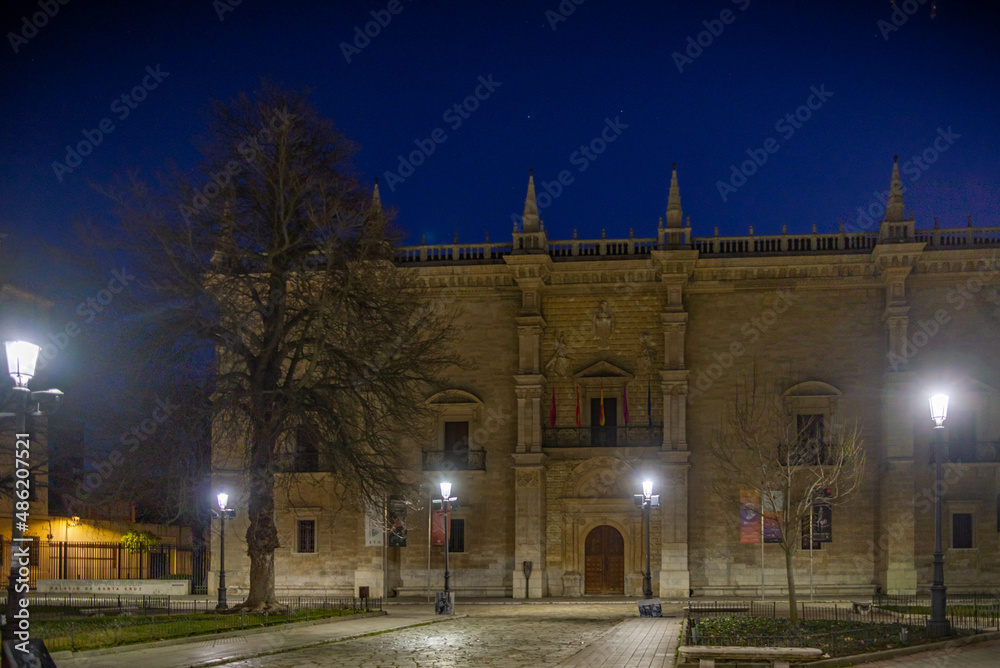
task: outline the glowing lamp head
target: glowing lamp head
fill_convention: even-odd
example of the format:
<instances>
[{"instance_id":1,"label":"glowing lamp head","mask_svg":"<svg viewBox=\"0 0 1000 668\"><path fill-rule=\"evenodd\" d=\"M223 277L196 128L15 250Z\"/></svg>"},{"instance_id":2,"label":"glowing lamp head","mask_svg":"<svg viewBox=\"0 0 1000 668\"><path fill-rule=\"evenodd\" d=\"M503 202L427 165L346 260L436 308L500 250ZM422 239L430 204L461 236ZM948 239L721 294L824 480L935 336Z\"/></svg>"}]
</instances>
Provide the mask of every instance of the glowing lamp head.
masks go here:
<instances>
[{"instance_id":1,"label":"glowing lamp head","mask_svg":"<svg viewBox=\"0 0 1000 668\"><path fill-rule=\"evenodd\" d=\"M229 495L224 492L220 492L217 496L218 503L221 510L225 510L228 501Z\"/></svg>"},{"instance_id":2,"label":"glowing lamp head","mask_svg":"<svg viewBox=\"0 0 1000 668\"><path fill-rule=\"evenodd\" d=\"M15 381L16 385L20 387L25 387L30 379L34 376L38 354L41 348L34 344L24 341L7 341L5 344L9 373Z\"/></svg>"},{"instance_id":3,"label":"glowing lamp head","mask_svg":"<svg viewBox=\"0 0 1000 668\"><path fill-rule=\"evenodd\" d=\"M450 499L452 487L452 483L448 482L441 482L440 485L441 499Z\"/></svg>"},{"instance_id":4,"label":"glowing lamp head","mask_svg":"<svg viewBox=\"0 0 1000 668\"><path fill-rule=\"evenodd\" d=\"M642 482L643 495L645 499L649 500L652 496L653 486L653 481L647 479Z\"/></svg>"},{"instance_id":5,"label":"glowing lamp head","mask_svg":"<svg viewBox=\"0 0 1000 668\"><path fill-rule=\"evenodd\" d=\"M935 423L935 428L943 428L945 419L946 419L949 400L949 396L945 394L935 394L929 398L930 411L932 419Z\"/></svg>"}]
</instances>

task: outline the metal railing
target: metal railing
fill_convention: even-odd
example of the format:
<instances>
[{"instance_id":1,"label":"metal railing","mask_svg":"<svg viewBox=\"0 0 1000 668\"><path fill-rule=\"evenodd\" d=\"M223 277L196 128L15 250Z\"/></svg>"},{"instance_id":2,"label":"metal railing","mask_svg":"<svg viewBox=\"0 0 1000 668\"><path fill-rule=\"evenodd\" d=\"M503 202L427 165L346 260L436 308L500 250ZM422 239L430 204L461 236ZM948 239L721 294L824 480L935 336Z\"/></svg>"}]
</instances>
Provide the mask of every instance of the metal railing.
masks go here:
<instances>
[{"instance_id":1,"label":"metal railing","mask_svg":"<svg viewBox=\"0 0 1000 668\"><path fill-rule=\"evenodd\" d=\"M186 579L191 581L191 594L206 594L209 557L207 550L166 544L130 552L122 544L113 542L94 542L32 541L28 544L29 554L29 587L34 590L38 580ZM5 589L9 572L10 542L2 542L2 556L0 583Z\"/></svg>"},{"instance_id":2,"label":"metal railing","mask_svg":"<svg viewBox=\"0 0 1000 668\"><path fill-rule=\"evenodd\" d=\"M422 465L424 471L485 471L485 452L480 450L464 450L460 451L422 451Z\"/></svg>"},{"instance_id":3,"label":"metal railing","mask_svg":"<svg viewBox=\"0 0 1000 668\"><path fill-rule=\"evenodd\" d=\"M661 426L645 427L590 427L568 428L543 428L542 437L542 447L627 447L658 446L662 444L663 431Z\"/></svg>"}]
</instances>

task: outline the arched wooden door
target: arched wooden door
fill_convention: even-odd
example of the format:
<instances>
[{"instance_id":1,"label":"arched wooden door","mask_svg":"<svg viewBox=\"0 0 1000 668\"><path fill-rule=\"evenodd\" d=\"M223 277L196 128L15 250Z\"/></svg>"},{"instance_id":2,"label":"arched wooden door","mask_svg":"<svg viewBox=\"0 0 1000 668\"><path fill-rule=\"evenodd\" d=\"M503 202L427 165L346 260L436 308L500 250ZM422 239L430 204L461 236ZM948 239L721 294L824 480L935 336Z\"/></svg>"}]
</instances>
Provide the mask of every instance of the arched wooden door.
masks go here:
<instances>
[{"instance_id":1,"label":"arched wooden door","mask_svg":"<svg viewBox=\"0 0 1000 668\"><path fill-rule=\"evenodd\" d=\"M594 528L588 535L585 542L585 594L624 594L624 541L620 532L611 526L604 525Z\"/></svg>"}]
</instances>

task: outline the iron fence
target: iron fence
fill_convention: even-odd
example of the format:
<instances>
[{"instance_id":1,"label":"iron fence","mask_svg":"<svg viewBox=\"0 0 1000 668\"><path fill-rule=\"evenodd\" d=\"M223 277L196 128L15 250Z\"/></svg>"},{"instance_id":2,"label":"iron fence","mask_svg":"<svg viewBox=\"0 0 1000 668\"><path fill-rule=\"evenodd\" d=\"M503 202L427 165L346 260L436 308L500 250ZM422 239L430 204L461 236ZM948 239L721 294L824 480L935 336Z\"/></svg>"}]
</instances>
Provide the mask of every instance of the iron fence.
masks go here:
<instances>
[{"instance_id":1,"label":"iron fence","mask_svg":"<svg viewBox=\"0 0 1000 668\"><path fill-rule=\"evenodd\" d=\"M326 597L279 597L279 602L289 607L285 612L264 611L259 613L244 613L190 615L211 606L214 610L215 602L178 600L167 597L76 597L76 602L96 604L96 609L80 607L79 611L104 618L80 620L80 614L45 619L43 607L33 610L33 618L40 622L32 625L32 636L44 640L49 651L76 651L210 633L218 633L328 617L331 610L358 612L381 611L382 598L357 599ZM101 608L100 604L116 604L109 607ZM49 604L58 604L53 596Z\"/></svg>"},{"instance_id":2,"label":"iron fence","mask_svg":"<svg viewBox=\"0 0 1000 668\"><path fill-rule=\"evenodd\" d=\"M118 542L67 542L57 541L41 542L36 539L25 543L29 552L29 587L35 590L38 580L72 580L83 579L106 580L129 579L190 579L192 594L207 594L207 578L209 566L209 555L206 549L164 544L150 549L128 550ZM0 584L6 589L9 572L10 545L9 541L2 543L0 562Z\"/></svg>"}]
</instances>

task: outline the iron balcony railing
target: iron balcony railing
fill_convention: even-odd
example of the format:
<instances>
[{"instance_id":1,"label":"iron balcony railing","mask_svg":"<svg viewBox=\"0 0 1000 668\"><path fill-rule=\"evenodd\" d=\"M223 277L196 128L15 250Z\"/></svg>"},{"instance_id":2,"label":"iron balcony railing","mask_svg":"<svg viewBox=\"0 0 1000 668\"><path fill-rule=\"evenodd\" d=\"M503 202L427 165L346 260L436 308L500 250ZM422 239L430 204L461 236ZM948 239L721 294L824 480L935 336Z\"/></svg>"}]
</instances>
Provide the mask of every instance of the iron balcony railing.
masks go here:
<instances>
[{"instance_id":1,"label":"iron balcony railing","mask_svg":"<svg viewBox=\"0 0 1000 668\"><path fill-rule=\"evenodd\" d=\"M629 447L658 446L662 444L663 431L661 426L629 426L627 427L605 427L549 428L543 429L542 442L543 447Z\"/></svg>"},{"instance_id":2,"label":"iron balcony railing","mask_svg":"<svg viewBox=\"0 0 1000 668\"><path fill-rule=\"evenodd\" d=\"M480 450L444 451L438 450L434 451L422 451L422 462L424 471L485 471L485 452Z\"/></svg>"}]
</instances>

